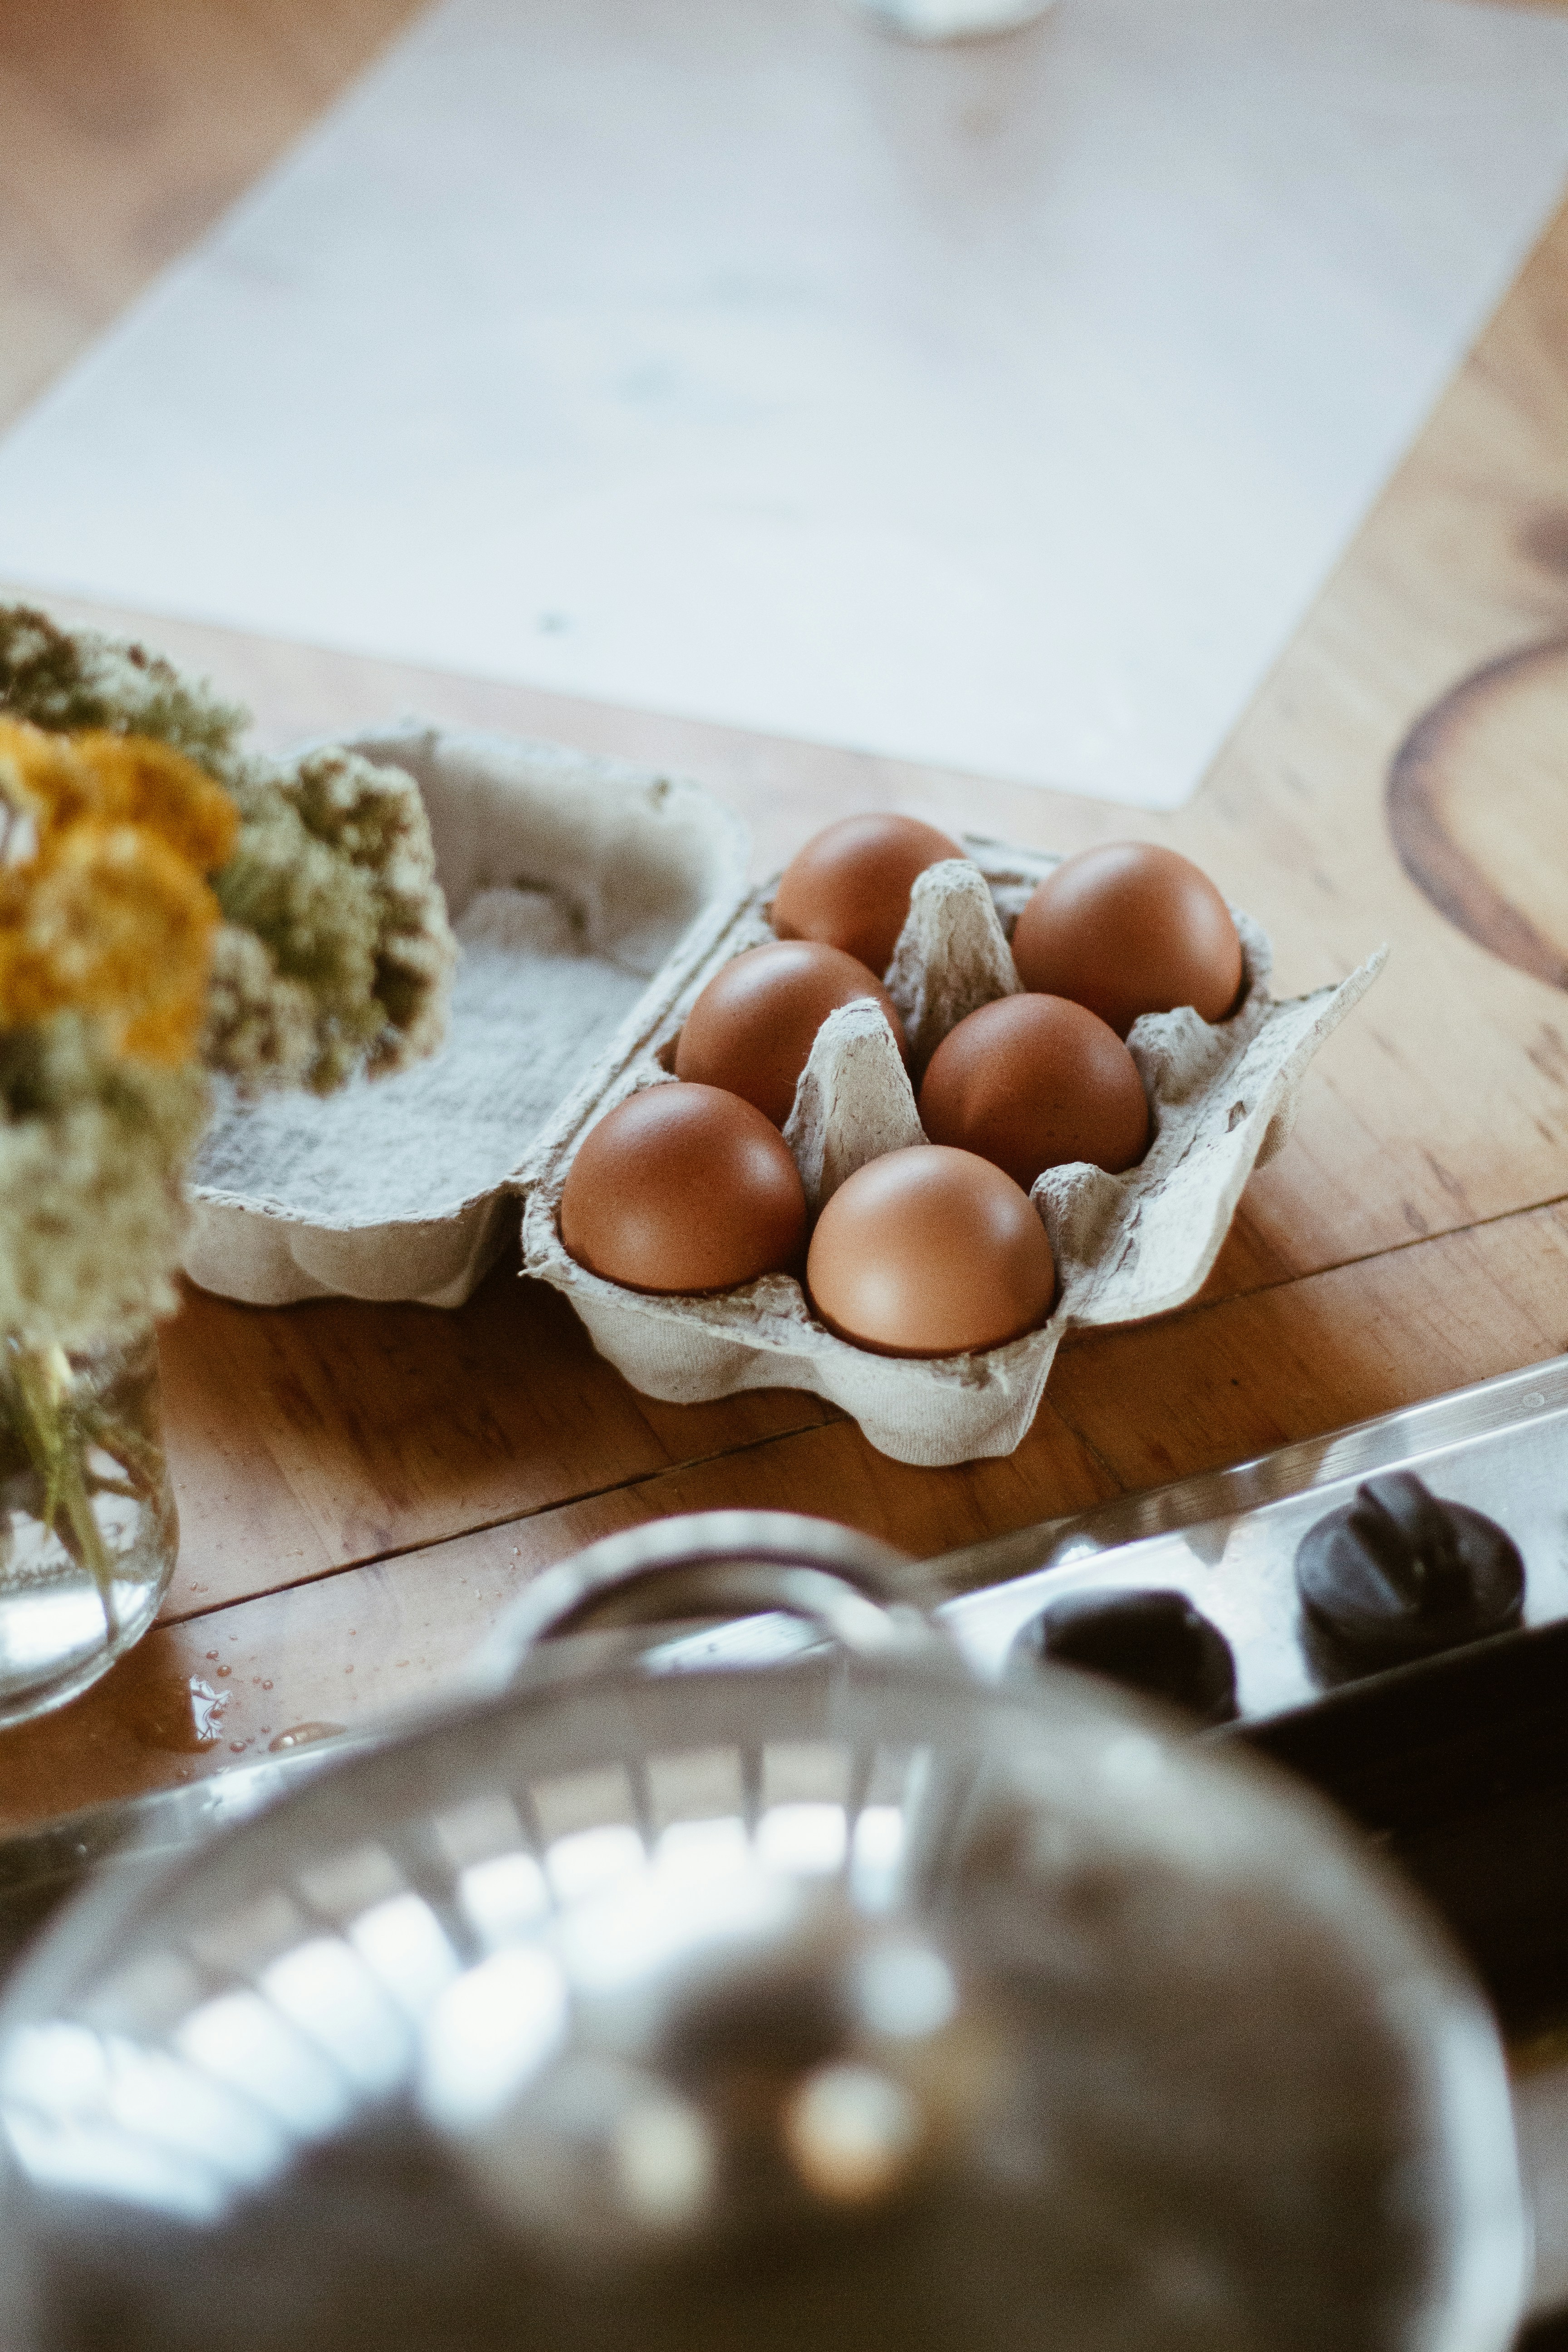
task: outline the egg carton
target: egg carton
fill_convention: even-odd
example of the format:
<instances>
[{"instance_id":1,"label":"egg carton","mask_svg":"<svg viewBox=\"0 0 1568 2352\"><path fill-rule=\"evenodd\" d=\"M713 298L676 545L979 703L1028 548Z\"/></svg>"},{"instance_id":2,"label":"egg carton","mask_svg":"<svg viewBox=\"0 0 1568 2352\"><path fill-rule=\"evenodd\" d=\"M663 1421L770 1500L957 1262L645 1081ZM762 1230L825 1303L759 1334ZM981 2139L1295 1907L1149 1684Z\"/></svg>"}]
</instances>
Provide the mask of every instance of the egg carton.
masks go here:
<instances>
[{"instance_id":1,"label":"egg carton","mask_svg":"<svg viewBox=\"0 0 1568 2352\"><path fill-rule=\"evenodd\" d=\"M1232 908L1245 955L1245 996L1231 1018L1211 1025L1189 1008L1140 1018L1127 1039L1152 1103L1152 1140L1140 1165L1118 1176L1082 1162L1046 1171L1030 1193L1052 1242L1059 1285L1049 1320L1020 1339L988 1350L933 1360L883 1357L842 1340L814 1318L800 1281L776 1273L716 1297L638 1294L595 1275L569 1257L560 1238L559 1201L577 1147L596 1120L640 1088L671 1082L675 1042L695 996L727 960L773 937L768 917L777 880L746 898L718 938L677 958L641 1009L641 1024L563 1105L523 1169L523 1269L566 1294L599 1350L642 1392L684 1403L769 1386L805 1388L843 1408L880 1452L912 1465L937 1466L1013 1452L1033 1422L1059 1343L1071 1331L1148 1318L1190 1300L1212 1267L1249 1173L1279 1151L1290 1131L1300 1079L1313 1054L1371 984L1387 955L1383 948L1342 982L1280 1003L1268 993L1269 940L1244 911ZM886 982L904 1024L916 1079L942 1038L970 1011L1021 989L1009 942L1019 911L1058 857L965 835L966 861L944 861L919 877ZM817 1035L784 1130L813 1211L867 1160L923 1139L913 1087L885 1018L868 999L831 1013Z\"/></svg>"},{"instance_id":2,"label":"egg carton","mask_svg":"<svg viewBox=\"0 0 1568 2352\"><path fill-rule=\"evenodd\" d=\"M516 1213L516 1173L531 1143L585 1073L634 1058L690 965L727 936L746 894L747 829L700 788L640 767L569 749L410 720L350 739L346 748L413 774L429 814L437 867L460 947L447 1039L437 1055L391 1078L355 1081L329 1099L284 1092L247 1104L226 1091L195 1169L184 1270L201 1287L252 1304L277 1305L330 1296L459 1307L507 1242Z\"/></svg>"}]
</instances>

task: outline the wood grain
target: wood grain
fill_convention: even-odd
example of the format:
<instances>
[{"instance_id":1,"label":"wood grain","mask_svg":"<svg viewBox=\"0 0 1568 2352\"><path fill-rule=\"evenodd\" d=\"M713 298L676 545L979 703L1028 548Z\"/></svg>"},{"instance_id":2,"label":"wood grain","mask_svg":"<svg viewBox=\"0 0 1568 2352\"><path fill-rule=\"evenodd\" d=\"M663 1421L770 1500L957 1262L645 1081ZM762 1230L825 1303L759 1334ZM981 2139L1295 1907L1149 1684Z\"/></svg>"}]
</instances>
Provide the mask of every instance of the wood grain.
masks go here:
<instances>
[{"instance_id":1,"label":"wood grain","mask_svg":"<svg viewBox=\"0 0 1568 2352\"><path fill-rule=\"evenodd\" d=\"M1563 1013L1559 992L1458 932L1405 871L1384 816L1384 781L1402 743L1435 703L1482 665L1568 628L1568 209L1559 215L1192 803L1169 819L856 753L165 621L53 602L67 616L136 627L250 702L269 740L422 710L432 716L605 749L692 774L748 817L759 871L773 870L809 831L847 809L892 806L1046 847L1070 848L1131 833L1167 840L1194 857L1273 934L1280 993L1341 978L1384 939L1394 949L1387 972L1310 1073L1295 1143L1250 1189L1210 1296L1356 1260L1410 1239L1539 1204L1568 1191L1568 1097L1549 1034Z\"/></svg>"},{"instance_id":2,"label":"wood grain","mask_svg":"<svg viewBox=\"0 0 1568 2352\"><path fill-rule=\"evenodd\" d=\"M639 1396L597 1356L563 1298L500 1265L461 1314L332 1301L271 1313L191 1293L187 1310L163 1332L162 1353L182 1536L180 1563L163 1613L178 1615L553 1505L829 1419L834 1410L802 1391L776 1390L685 1409Z\"/></svg>"},{"instance_id":3,"label":"wood grain","mask_svg":"<svg viewBox=\"0 0 1568 2352\"><path fill-rule=\"evenodd\" d=\"M95 1689L65 1711L0 1740L0 1831L119 1793L172 1784L266 1754L273 1738L301 1723L353 1727L459 1690L463 1665L505 1601L543 1567L617 1529L677 1512L742 1507L809 1510L865 1528L918 1559L1041 1518L1077 1511L1124 1486L1146 1486L1251 1456L1568 1348L1568 1210L1550 1209L1419 1244L1380 1259L1069 1345L1059 1358L1056 1402L1011 1458L942 1472L917 1471L874 1454L843 1419L668 1469L563 1507L163 1624ZM212 1744L192 1748L194 1719L207 1723ZM930 1594L931 1581L911 1568L910 1595Z\"/></svg>"},{"instance_id":4,"label":"wood grain","mask_svg":"<svg viewBox=\"0 0 1568 2352\"><path fill-rule=\"evenodd\" d=\"M821 1457L794 1455L800 1481L776 1506L854 1518L861 1510L901 1510L911 1549L930 1549L919 1534L922 1512L954 1512L977 1536L1100 1499L1117 1484L1047 1405L1013 1456L940 1474L910 1469L879 1455L833 1407L799 1390L765 1391L687 1408L639 1396L594 1350L563 1298L540 1284L521 1282L503 1264L459 1313L330 1301L273 1313L190 1293L184 1313L164 1328L161 1342L172 1458L182 1525L180 1560L161 1615L168 1622L493 1523L505 1528L571 1498L617 1493L671 1471L744 1455L738 1481L765 1480L765 1441L833 1426L834 1443ZM828 1503L812 1499L817 1477L827 1476Z\"/></svg>"},{"instance_id":5,"label":"wood grain","mask_svg":"<svg viewBox=\"0 0 1568 2352\"><path fill-rule=\"evenodd\" d=\"M1229 1370L1215 1368L1215 1327L1195 1317L1089 1342L1063 1353L1040 1427L1079 1448L1083 1495L1261 1450L1301 1423L1281 1402L1306 1374L1273 1319L1274 1287L1339 1265L1348 1273L1329 1381L1307 1381L1318 1427L1471 1377L1463 1349L1436 1351L1399 1310L1410 1240L1534 1207L1563 1193L1564 1067L1547 1052L1558 997L1458 934L1404 876L1381 814L1383 773L1428 698L1518 635L1542 635L1568 599L1539 496L1524 531L1510 467L1537 484L1561 464L1555 421L1568 417L1568 371L1552 340L1568 233L1560 221L1191 808L1162 827L1262 915L1280 942L1287 985L1309 985L1346 969L1377 936L1395 937L1394 969L1314 1071L1293 1145L1250 1189L1205 1299L1257 1298L1255 1318L1228 1325ZM165 1336L175 1457L187 1532L174 1613L272 1590L526 1511L548 1514L595 1490L626 1492L704 1453L724 1462L728 1500L758 1493L768 1438L825 1421L821 1407L788 1393L682 1411L639 1401L592 1355L562 1304L498 1276L461 1316L331 1305L268 1315L201 1299ZM761 867L845 806L898 805L1068 847L1122 829L1121 814L1089 803L931 773L869 758L184 626L156 631L172 651L247 693L274 737L422 707L440 716L568 739L694 772L752 818ZM888 1467L842 1423L795 1502L856 1521ZM1069 1506L1027 1447L991 1486L973 1533L999 1532ZM1495 1320L1491 1282L1457 1259L1479 1302L1455 1328L1503 1337L1521 1361L1549 1349L1529 1318ZM933 1549L953 1474L909 1473Z\"/></svg>"},{"instance_id":6,"label":"wood grain","mask_svg":"<svg viewBox=\"0 0 1568 2352\"><path fill-rule=\"evenodd\" d=\"M941 1473L917 1471L870 1453L852 1424L841 1420L668 1470L553 1510L160 1626L89 1694L56 1716L0 1738L0 1832L107 1797L171 1784L265 1754L277 1736L301 1723L360 1724L458 1689L462 1666L503 1603L541 1569L613 1531L669 1513L741 1507L822 1512L865 1528L913 1556L973 1542L997 1528L1080 1509L1115 1491L1113 1482L1053 1414L1043 1412L1015 1456ZM193 1722L208 1724L211 1745L192 1748Z\"/></svg>"},{"instance_id":7,"label":"wood grain","mask_svg":"<svg viewBox=\"0 0 1568 2352\"><path fill-rule=\"evenodd\" d=\"M788 1391L683 1410L638 1398L595 1357L561 1299L498 1272L460 1314L328 1303L269 1314L195 1296L163 1343L185 1546L163 1625L101 1688L53 1719L0 1740L0 1819L16 1822L255 1755L290 1723L355 1720L445 1688L504 1597L541 1566L613 1528L668 1510L762 1502L841 1517L923 1555L1335 1426L1568 1348L1568 1008L1550 977L1515 968L1451 920L1403 866L1384 814L1384 784L1402 744L1466 679L1568 631L1568 211L1556 220L1188 807L1167 821L866 756L144 616L56 609L145 634L251 702L270 741L422 709L437 717L604 748L693 774L749 817L761 872L834 814L886 805L1061 849L1133 831L1184 848L1272 930L1287 991L1340 977L1385 937L1395 949L1386 977L1312 1069L1294 1142L1252 1185L1202 1302L1155 1325L1086 1338L1064 1349L1037 1427L1010 1460L926 1473L888 1463L829 1408ZM52 10L0 0L0 420L35 389L276 153L414 8L405 0L79 0ZM1518 791L1504 847L1485 817L1496 762L1449 731L1441 823L1501 894L1540 914L1534 844L1546 845L1567 714L1549 687L1522 721L1539 781ZM191 1678L206 1684L215 1744L190 1748Z\"/></svg>"},{"instance_id":8,"label":"wood grain","mask_svg":"<svg viewBox=\"0 0 1568 2352\"><path fill-rule=\"evenodd\" d=\"M0 428L5 425L277 157L419 8L423 0L334 0L318 6L297 0L0 0Z\"/></svg>"},{"instance_id":9,"label":"wood grain","mask_svg":"<svg viewBox=\"0 0 1568 2352\"><path fill-rule=\"evenodd\" d=\"M1389 1252L1364 1263L1169 1317L1155 1324L1071 1342L1060 1354L1050 1393L1058 1414L1087 1442L1124 1488L1136 1490L1261 1454L1276 1448L1568 1350L1568 1210L1555 1205Z\"/></svg>"},{"instance_id":10,"label":"wood grain","mask_svg":"<svg viewBox=\"0 0 1568 2352\"><path fill-rule=\"evenodd\" d=\"M1390 828L1403 866L1440 913L1484 949L1559 991L1568 988L1568 874L1562 861L1568 773L1562 723L1568 708L1568 637L1554 637L1486 665L1446 695L1407 736L1390 770L1386 799Z\"/></svg>"}]
</instances>

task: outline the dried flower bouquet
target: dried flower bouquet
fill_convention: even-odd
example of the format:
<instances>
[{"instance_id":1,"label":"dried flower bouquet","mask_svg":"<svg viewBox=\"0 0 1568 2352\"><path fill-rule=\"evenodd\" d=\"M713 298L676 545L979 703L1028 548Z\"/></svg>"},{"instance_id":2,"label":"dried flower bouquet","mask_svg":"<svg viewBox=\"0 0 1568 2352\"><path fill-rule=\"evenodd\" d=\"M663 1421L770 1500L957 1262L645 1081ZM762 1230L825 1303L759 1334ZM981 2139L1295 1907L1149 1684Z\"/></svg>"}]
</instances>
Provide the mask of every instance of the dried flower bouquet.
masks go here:
<instances>
[{"instance_id":1,"label":"dried flower bouquet","mask_svg":"<svg viewBox=\"0 0 1568 2352\"><path fill-rule=\"evenodd\" d=\"M173 1521L148 1371L152 1322L170 1310L184 1220L184 1175L206 1117L212 1072L250 1091L287 1085L328 1093L359 1069L374 1076L405 1066L440 1042L455 951L417 787L403 773L333 750L279 764L242 744L246 715L139 646L59 629L37 611L0 606L0 1724L83 1688L149 1622L163 1584L139 1560L149 1546L172 1557ZM71 1572L89 1578L101 1607L96 1644L64 1601ZM40 1595L84 1658L62 1666L38 1635Z\"/></svg>"}]
</instances>

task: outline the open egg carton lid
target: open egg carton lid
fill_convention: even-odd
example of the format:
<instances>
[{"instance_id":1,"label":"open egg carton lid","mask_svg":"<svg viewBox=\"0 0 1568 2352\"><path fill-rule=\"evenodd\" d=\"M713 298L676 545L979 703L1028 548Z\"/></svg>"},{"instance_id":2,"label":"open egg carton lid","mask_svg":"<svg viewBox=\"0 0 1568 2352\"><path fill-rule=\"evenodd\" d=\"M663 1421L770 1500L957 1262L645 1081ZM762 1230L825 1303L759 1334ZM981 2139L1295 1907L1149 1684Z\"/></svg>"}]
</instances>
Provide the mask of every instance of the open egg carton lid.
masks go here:
<instances>
[{"instance_id":1,"label":"open egg carton lid","mask_svg":"<svg viewBox=\"0 0 1568 2352\"><path fill-rule=\"evenodd\" d=\"M698 786L616 759L410 719L350 739L347 748L414 776L429 814L437 872L460 948L447 1037L431 1059L384 1080L357 1079L328 1099L282 1092L247 1105L226 1090L194 1170L194 1216L184 1268L200 1286L251 1304L276 1305L329 1296L458 1307L507 1241L518 1167L552 1113L591 1071L621 1066L693 967L725 936L745 895L748 835L743 824Z\"/></svg>"},{"instance_id":2,"label":"open egg carton lid","mask_svg":"<svg viewBox=\"0 0 1568 2352\"><path fill-rule=\"evenodd\" d=\"M567 1255L559 1234L559 1200L576 1149L595 1120L641 1087L670 1082L675 1039L699 992L727 960L774 937L768 919L777 879L747 896L706 950L649 992L629 1029L560 1109L524 1168L523 1269L565 1292L601 1352L643 1392L671 1402L700 1402L756 1387L792 1386L816 1392L849 1412L879 1452L917 1465L936 1466L1013 1452L1032 1423L1059 1342L1070 1330L1151 1318L1192 1298L1214 1265L1247 1178L1287 1140L1306 1064L1382 969L1383 949L1341 982L1279 1003L1268 993L1272 950L1258 925L1233 908L1246 961L1245 996L1229 1020L1210 1025L1189 1008L1139 1019L1127 1040L1150 1098L1154 1136L1141 1164L1119 1176L1082 1163L1046 1171L1032 1190L1055 1254L1059 1286L1049 1320L1025 1337L987 1351L928 1360L886 1357L846 1343L816 1320L799 1281L775 1273L717 1297L637 1294L592 1273ZM1021 908L1058 856L966 835L967 861L948 860L921 875L887 980L919 1071L943 1035L973 1009L1021 988L1008 942ZM818 1034L784 1131L814 1211L861 1164L924 1139L908 1075L882 1014L868 1001L831 1013Z\"/></svg>"}]
</instances>

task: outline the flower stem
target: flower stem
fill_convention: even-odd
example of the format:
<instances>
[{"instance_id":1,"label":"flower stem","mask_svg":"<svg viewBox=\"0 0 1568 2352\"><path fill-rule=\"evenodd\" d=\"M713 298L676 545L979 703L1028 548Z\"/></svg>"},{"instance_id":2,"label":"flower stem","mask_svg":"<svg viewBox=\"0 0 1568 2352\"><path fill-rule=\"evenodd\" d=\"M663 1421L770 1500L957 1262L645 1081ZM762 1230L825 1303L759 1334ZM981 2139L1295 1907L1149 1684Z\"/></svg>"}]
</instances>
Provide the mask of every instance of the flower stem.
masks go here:
<instances>
[{"instance_id":1,"label":"flower stem","mask_svg":"<svg viewBox=\"0 0 1568 2352\"><path fill-rule=\"evenodd\" d=\"M119 1630L113 1597L112 1565L94 1514L84 1469L85 1432L80 1427L72 1395L73 1377L64 1351L57 1347L36 1349L14 1346L8 1350L13 1381L19 1405L19 1434L44 1487L43 1523L69 1548L92 1576L100 1591L110 1640L116 1639Z\"/></svg>"}]
</instances>

